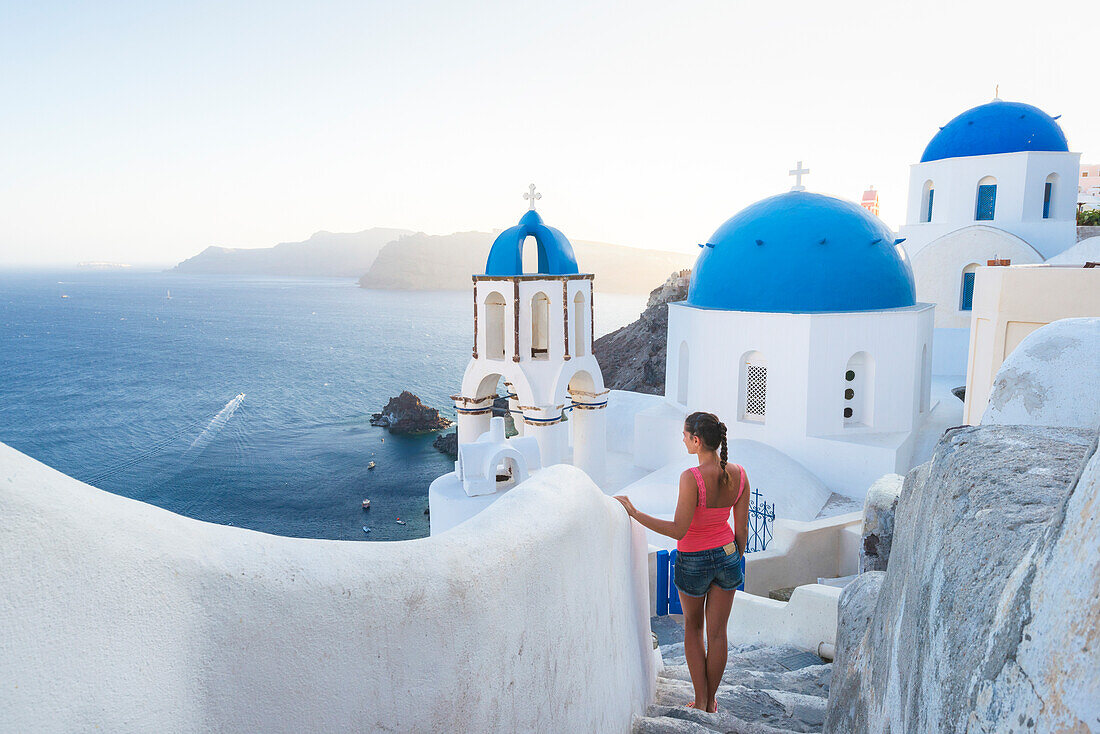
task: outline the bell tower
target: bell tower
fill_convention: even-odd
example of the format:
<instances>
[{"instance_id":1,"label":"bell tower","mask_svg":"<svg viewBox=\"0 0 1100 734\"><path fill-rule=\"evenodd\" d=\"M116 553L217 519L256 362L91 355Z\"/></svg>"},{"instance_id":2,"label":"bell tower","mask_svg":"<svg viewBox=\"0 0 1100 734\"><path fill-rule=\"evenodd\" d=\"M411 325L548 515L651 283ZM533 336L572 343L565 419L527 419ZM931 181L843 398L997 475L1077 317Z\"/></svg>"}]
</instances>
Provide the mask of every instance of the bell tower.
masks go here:
<instances>
[{"instance_id":1,"label":"bell tower","mask_svg":"<svg viewBox=\"0 0 1100 734\"><path fill-rule=\"evenodd\" d=\"M472 443L489 430L498 383L503 380L508 396L508 406L520 435L532 437L538 442L542 466L566 462L581 468L598 484L603 478L606 449L604 414L608 395L598 363L592 353L593 328L593 275L579 271L571 243L559 230L545 225L534 205L542 196L532 184L524 195L530 206L517 225L499 234L490 250L484 273L472 275L474 334L472 357L464 373L461 394L453 396L458 416L458 445ZM537 272L523 272L523 247L537 247Z\"/></svg>"}]
</instances>

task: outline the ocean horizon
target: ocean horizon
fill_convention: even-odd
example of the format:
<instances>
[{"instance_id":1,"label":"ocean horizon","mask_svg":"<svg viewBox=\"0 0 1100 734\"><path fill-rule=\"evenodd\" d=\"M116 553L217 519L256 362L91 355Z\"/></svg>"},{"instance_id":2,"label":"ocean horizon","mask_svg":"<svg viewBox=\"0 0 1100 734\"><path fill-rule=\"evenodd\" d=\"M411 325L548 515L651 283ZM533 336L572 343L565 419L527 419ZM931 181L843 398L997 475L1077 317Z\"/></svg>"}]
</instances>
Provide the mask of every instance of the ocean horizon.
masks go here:
<instances>
[{"instance_id":1,"label":"ocean horizon","mask_svg":"<svg viewBox=\"0 0 1100 734\"><path fill-rule=\"evenodd\" d=\"M390 398L407 389L453 420L451 400L470 355L472 332L469 291L368 291L351 279L266 276L202 276L135 270L1 270L0 284L0 440L58 470L100 488L197 519L294 537L360 540L402 540L428 535L427 490L432 479L453 469L453 460L431 446L436 434L398 436L368 423ZM644 307L646 295L596 294L596 336L633 321ZM373 500L370 511L360 509L364 498Z\"/></svg>"}]
</instances>

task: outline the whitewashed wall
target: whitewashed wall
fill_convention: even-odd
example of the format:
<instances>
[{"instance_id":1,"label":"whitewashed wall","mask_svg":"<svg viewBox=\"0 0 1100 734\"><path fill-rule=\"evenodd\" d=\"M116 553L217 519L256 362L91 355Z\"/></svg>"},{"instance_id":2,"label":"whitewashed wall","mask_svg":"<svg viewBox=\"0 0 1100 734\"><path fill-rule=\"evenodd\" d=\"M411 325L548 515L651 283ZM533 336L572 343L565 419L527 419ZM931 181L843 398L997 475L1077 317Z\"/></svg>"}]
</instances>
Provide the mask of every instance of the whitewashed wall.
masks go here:
<instances>
[{"instance_id":1,"label":"whitewashed wall","mask_svg":"<svg viewBox=\"0 0 1100 734\"><path fill-rule=\"evenodd\" d=\"M0 730L45 732L374 731L427 732L550 731L625 732L653 694L654 672L648 621L647 549L643 533L579 471L567 466L553 467L510 493L473 520L442 536L405 542L372 543L295 539L204 523L92 488L0 444L0 683Z\"/></svg>"},{"instance_id":2,"label":"whitewashed wall","mask_svg":"<svg viewBox=\"0 0 1100 734\"><path fill-rule=\"evenodd\" d=\"M700 309L681 303L669 304L668 344L666 367L666 400L678 403L681 342L688 344L688 374L685 411L713 411L727 425L729 438L759 441L780 450L818 476L830 489L861 498L870 484L882 474L909 470L910 437L927 411L930 386L933 307L925 302L906 308L844 313L761 313ZM846 367L853 356L861 351L872 357L874 367L869 384L872 396L868 422L861 425L846 424L843 416ZM762 353L767 362L767 415L763 421L744 419L739 401L742 388L741 363L748 352Z\"/></svg>"},{"instance_id":3,"label":"whitewashed wall","mask_svg":"<svg viewBox=\"0 0 1100 734\"><path fill-rule=\"evenodd\" d=\"M1080 154L1063 152L1019 152L1013 153L953 158L911 165L906 224L899 230L912 257L927 244L956 229L977 224L986 224L1009 232L1027 241L1047 259L1074 244L1078 171ZM979 222L975 220L978 182L987 175L997 178L997 193L994 220ZM921 223L924 183L929 180L934 182L933 214L931 223ZM1058 176L1051 203L1050 218L1042 219L1046 178L1052 173Z\"/></svg>"}]
</instances>

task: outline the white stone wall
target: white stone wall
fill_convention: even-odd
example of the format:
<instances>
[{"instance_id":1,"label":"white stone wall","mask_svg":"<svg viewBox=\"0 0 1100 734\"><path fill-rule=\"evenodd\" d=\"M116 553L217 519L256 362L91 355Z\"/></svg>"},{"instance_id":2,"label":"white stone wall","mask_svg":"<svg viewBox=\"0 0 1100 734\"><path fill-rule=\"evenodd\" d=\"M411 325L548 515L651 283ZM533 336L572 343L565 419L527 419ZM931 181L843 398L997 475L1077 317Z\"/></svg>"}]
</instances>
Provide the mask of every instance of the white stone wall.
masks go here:
<instances>
[{"instance_id":1,"label":"white stone wall","mask_svg":"<svg viewBox=\"0 0 1100 734\"><path fill-rule=\"evenodd\" d=\"M383 543L295 539L204 523L92 488L0 444L0 631L0 730L15 732L399 731L404 732L509 731L628 732L632 714L641 712L652 696L655 676L648 621L647 551L643 533L579 471L563 465L546 470L452 532L428 539Z\"/></svg>"},{"instance_id":2,"label":"white stone wall","mask_svg":"<svg viewBox=\"0 0 1100 734\"><path fill-rule=\"evenodd\" d=\"M1045 259L1057 254L1075 243L1075 215L1080 154L1061 152L1019 152L945 159L911 165L906 224L899 230L912 257L929 243L957 229L977 224L986 224L1012 233L1032 245ZM998 179L994 220L980 222L975 220L978 182L989 175ZM934 182L933 216L930 223L922 222L925 183L929 180ZM1045 183L1050 173L1057 176L1048 220L1042 218Z\"/></svg>"}]
</instances>

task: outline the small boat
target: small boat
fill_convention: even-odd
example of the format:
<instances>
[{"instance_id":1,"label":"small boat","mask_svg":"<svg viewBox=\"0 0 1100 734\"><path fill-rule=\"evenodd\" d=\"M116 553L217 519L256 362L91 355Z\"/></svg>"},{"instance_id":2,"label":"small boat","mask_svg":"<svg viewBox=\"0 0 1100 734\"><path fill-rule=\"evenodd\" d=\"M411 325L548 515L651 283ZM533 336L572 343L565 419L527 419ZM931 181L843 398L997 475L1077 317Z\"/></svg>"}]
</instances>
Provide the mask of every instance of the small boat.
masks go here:
<instances>
[{"instance_id":1,"label":"small boat","mask_svg":"<svg viewBox=\"0 0 1100 734\"><path fill-rule=\"evenodd\" d=\"M366 526L363 526L362 528L365 533L370 533L372 529Z\"/></svg>"},{"instance_id":2,"label":"small boat","mask_svg":"<svg viewBox=\"0 0 1100 734\"><path fill-rule=\"evenodd\" d=\"M374 461L370 461L367 466L367 470L371 470L375 469L376 465Z\"/></svg>"},{"instance_id":3,"label":"small boat","mask_svg":"<svg viewBox=\"0 0 1100 734\"><path fill-rule=\"evenodd\" d=\"M399 518L397 518L396 523L400 525L406 525L407 523Z\"/></svg>"},{"instance_id":4,"label":"small boat","mask_svg":"<svg viewBox=\"0 0 1100 734\"><path fill-rule=\"evenodd\" d=\"M371 504L371 503L370 499L364 499L362 502L362 509L366 510L370 508Z\"/></svg>"},{"instance_id":5,"label":"small boat","mask_svg":"<svg viewBox=\"0 0 1100 734\"><path fill-rule=\"evenodd\" d=\"M66 294L62 294L61 297L63 299L67 299L70 297Z\"/></svg>"},{"instance_id":6,"label":"small boat","mask_svg":"<svg viewBox=\"0 0 1100 734\"><path fill-rule=\"evenodd\" d=\"M166 300L171 300L172 298L170 291L170 290L171 289L167 290Z\"/></svg>"}]
</instances>

